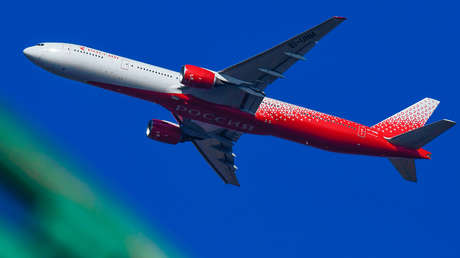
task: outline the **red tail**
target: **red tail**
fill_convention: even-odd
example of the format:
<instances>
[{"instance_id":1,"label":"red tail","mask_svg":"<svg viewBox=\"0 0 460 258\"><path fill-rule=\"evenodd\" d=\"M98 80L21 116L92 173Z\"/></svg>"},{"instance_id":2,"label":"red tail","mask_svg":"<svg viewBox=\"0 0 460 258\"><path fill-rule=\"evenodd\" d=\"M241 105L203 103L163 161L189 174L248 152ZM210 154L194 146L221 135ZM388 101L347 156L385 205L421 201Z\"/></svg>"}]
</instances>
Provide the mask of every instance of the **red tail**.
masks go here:
<instances>
[{"instance_id":1,"label":"red tail","mask_svg":"<svg viewBox=\"0 0 460 258\"><path fill-rule=\"evenodd\" d=\"M372 128L382 132L386 137L393 137L412 130L422 127L426 122L436 108L439 103L436 99L426 98L409 107L394 115L371 127Z\"/></svg>"}]
</instances>

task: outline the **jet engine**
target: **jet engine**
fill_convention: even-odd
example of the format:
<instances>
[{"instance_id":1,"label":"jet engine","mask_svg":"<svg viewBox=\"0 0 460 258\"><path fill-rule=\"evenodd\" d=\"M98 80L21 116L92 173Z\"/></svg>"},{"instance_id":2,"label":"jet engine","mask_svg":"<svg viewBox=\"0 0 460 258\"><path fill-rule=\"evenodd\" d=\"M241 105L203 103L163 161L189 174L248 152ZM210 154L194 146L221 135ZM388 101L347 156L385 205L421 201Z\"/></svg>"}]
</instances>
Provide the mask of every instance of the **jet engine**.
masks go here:
<instances>
[{"instance_id":1,"label":"jet engine","mask_svg":"<svg viewBox=\"0 0 460 258\"><path fill-rule=\"evenodd\" d=\"M184 65L181 69L182 79L181 83L189 87L204 89L209 89L216 85L217 80L215 72L199 67L191 65Z\"/></svg>"},{"instance_id":2,"label":"jet engine","mask_svg":"<svg viewBox=\"0 0 460 258\"><path fill-rule=\"evenodd\" d=\"M149 121L146 132L147 137L151 139L165 143L172 144L176 144L184 140L183 134L178 124L162 120L152 119L154 120Z\"/></svg>"}]
</instances>

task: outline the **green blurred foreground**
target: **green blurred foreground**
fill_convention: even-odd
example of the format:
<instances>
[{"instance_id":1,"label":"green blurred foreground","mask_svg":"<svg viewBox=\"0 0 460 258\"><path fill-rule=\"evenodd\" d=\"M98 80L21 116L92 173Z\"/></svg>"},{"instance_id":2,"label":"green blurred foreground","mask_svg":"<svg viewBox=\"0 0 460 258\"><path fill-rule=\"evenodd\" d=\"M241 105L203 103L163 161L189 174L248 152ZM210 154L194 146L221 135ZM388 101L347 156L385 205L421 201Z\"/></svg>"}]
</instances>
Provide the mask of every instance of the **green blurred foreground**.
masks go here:
<instances>
[{"instance_id":1,"label":"green blurred foreground","mask_svg":"<svg viewBox=\"0 0 460 258\"><path fill-rule=\"evenodd\" d=\"M112 258L125 257L180 257L179 253L169 246L157 235L148 230L132 216L123 211L123 207L118 206L103 197L85 180L80 180L76 175L83 175L74 166L55 151L46 146L43 140L39 141L27 129L12 118L0 103L0 195L4 195L0 202L1 208L0 219L0 257L20 258L25 257L108 257ZM1 203L5 199L5 204Z\"/></svg>"}]
</instances>

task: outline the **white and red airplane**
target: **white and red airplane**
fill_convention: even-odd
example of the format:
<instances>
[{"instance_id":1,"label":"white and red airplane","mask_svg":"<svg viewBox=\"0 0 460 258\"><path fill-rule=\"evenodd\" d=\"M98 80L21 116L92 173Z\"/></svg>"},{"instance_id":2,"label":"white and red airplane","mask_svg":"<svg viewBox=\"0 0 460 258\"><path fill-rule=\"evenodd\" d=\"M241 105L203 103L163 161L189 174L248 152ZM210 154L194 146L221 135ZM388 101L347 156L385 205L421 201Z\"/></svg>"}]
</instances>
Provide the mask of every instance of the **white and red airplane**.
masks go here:
<instances>
[{"instance_id":1,"label":"white and red airplane","mask_svg":"<svg viewBox=\"0 0 460 258\"><path fill-rule=\"evenodd\" d=\"M324 22L283 42L276 46L246 60L217 72L192 65L184 65L180 73L80 45L61 43L42 43L24 49L24 53L32 62L46 70L64 77L160 104L171 112L179 124L153 118L148 124L146 133L149 138L169 144L191 141L224 182L239 186L235 172L237 168L234 164L235 156L232 150L234 144L243 133L270 135L335 152L360 154L387 157L403 177L410 181L417 181L414 159L430 159L431 153L421 148L456 123L446 119L424 126L430 116L439 103L437 100L426 98L375 125L369 127L355 122L265 97L264 89L278 78L284 78L283 74L296 62L304 59L304 55L313 48L320 39L346 19L342 17L332 17Z\"/></svg>"}]
</instances>

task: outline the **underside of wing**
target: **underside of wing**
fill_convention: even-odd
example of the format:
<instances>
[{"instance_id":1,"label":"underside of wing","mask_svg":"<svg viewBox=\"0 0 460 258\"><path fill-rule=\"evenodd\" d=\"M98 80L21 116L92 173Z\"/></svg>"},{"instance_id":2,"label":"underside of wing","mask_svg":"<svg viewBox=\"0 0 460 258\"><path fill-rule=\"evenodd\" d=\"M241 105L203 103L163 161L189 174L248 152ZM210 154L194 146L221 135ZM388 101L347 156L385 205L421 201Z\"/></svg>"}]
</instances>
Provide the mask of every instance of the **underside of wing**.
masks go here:
<instances>
[{"instance_id":1,"label":"underside of wing","mask_svg":"<svg viewBox=\"0 0 460 258\"><path fill-rule=\"evenodd\" d=\"M179 122L184 133L191 137L192 142L211 167L212 167L225 183L240 186L236 174L237 167L234 165L236 156L233 152L233 145L238 140L242 133L219 127L198 121L185 119L179 116L174 115L177 121Z\"/></svg>"},{"instance_id":2,"label":"underside of wing","mask_svg":"<svg viewBox=\"0 0 460 258\"><path fill-rule=\"evenodd\" d=\"M227 145L220 141L214 138L208 138L210 139L198 140L192 140L193 143L209 164L212 167L225 183L240 186L235 172L237 168L234 164L234 160L235 156L232 151L232 146Z\"/></svg>"}]
</instances>

